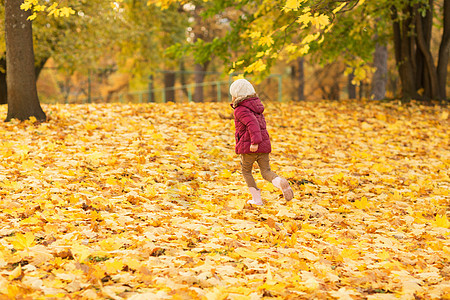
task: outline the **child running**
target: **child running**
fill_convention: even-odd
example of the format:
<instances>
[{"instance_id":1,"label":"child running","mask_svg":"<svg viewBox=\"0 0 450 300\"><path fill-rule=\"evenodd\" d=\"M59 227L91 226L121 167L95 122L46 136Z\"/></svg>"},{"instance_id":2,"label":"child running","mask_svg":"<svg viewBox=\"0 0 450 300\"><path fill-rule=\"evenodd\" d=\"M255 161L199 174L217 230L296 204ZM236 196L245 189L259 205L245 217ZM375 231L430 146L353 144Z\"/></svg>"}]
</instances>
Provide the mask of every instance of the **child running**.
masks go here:
<instances>
[{"instance_id":1,"label":"child running","mask_svg":"<svg viewBox=\"0 0 450 300\"><path fill-rule=\"evenodd\" d=\"M235 137L236 141L235 152L241 156L241 167L242 173L253 199L247 202L254 205L263 205L261 197L261 191L258 187L252 175L252 169L255 161L258 163L262 177L281 190L285 199L289 201L293 198L293 192L287 180L279 176L272 171L270 167L269 153L271 153L271 147L270 138L266 126L266 122L263 114L264 107L251 83L245 79L239 79L230 84L230 93L232 97L232 101L231 105L234 110L235 130Z\"/></svg>"}]
</instances>

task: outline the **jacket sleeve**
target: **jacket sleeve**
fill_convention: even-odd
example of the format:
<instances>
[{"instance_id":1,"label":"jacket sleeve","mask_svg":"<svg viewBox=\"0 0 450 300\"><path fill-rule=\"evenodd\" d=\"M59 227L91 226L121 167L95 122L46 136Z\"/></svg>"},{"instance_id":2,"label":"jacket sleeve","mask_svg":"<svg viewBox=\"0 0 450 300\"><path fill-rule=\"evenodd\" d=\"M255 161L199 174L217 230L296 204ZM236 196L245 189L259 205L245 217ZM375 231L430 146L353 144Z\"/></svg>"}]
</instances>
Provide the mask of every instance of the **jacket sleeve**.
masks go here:
<instances>
[{"instance_id":1,"label":"jacket sleeve","mask_svg":"<svg viewBox=\"0 0 450 300\"><path fill-rule=\"evenodd\" d=\"M254 113L247 108L243 107L238 107L235 111L235 115L236 119L243 123L247 128L248 131L250 135L251 143L254 144L260 144L262 141L262 137L261 132L260 125Z\"/></svg>"}]
</instances>

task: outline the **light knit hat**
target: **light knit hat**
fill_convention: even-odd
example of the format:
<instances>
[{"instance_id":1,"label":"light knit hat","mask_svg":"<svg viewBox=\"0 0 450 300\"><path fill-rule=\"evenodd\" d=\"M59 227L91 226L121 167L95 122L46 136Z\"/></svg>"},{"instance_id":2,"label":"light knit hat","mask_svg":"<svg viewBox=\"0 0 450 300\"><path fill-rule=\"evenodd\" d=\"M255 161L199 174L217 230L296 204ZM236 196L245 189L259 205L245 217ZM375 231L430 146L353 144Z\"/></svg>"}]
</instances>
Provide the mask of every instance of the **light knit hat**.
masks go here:
<instances>
[{"instance_id":1,"label":"light knit hat","mask_svg":"<svg viewBox=\"0 0 450 300\"><path fill-rule=\"evenodd\" d=\"M255 90L251 83L245 79L239 79L235 81L230 85L230 93L232 97L237 98L243 98L256 94Z\"/></svg>"}]
</instances>

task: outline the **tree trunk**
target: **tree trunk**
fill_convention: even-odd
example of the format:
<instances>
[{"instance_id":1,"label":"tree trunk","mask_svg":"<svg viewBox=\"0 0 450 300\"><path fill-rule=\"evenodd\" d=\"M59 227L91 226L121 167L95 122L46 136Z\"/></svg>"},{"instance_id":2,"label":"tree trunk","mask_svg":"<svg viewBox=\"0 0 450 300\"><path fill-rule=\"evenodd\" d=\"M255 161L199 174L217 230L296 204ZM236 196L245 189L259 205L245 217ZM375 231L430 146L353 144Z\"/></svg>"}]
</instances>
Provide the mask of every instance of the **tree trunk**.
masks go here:
<instances>
[{"instance_id":1,"label":"tree trunk","mask_svg":"<svg viewBox=\"0 0 450 300\"><path fill-rule=\"evenodd\" d=\"M0 104L7 104L7 92L6 75L6 60L2 58L1 60L0 58L0 68L5 71L5 72L0 71Z\"/></svg>"},{"instance_id":2,"label":"tree trunk","mask_svg":"<svg viewBox=\"0 0 450 300\"><path fill-rule=\"evenodd\" d=\"M356 99L356 84L355 86L352 82L354 78L354 72L352 71L348 76L348 87L347 85L348 93L348 98L351 99Z\"/></svg>"},{"instance_id":3,"label":"tree trunk","mask_svg":"<svg viewBox=\"0 0 450 300\"><path fill-rule=\"evenodd\" d=\"M6 121L13 119L26 120L32 117L42 121L46 120L46 116L40 105L37 93L34 60L32 25L27 19L31 11L26 12L20 9L20 5L24 2L21 0L5 0L5 25L6 47L6 61L8 68L7 79L8 101L8 111Z\"/></svg>"},{"instance_id":4,"label":"tree trunk","mask_svg":"<svg viewBox=\"0 0 450 300\"><path fill-rule=\"evenodd\" d=\"M305 85L304 66L304 57L300 57L298 60L298 88L297 95L298 101L306 100L305 99L305 93L304 95Z\"/></svg>"},{"instance_id":5,"label":"tree trunk","mask_svg":"<svg viewBox=\"0 0 450 300\"><path fill-rule=\"evenodd\" d=\"M413 21L415 25L414 29L415 29L417 33L416 35L417 39L416 41L419 46L419 40L424 44L417 50L415 59L417 68L416 69L416 89L422 91L423 96L427 99L431 99L431 94L429 93L431 85L430 76L427 71L425 52L422 51L422 49L428 49L431 41L431 26L426 26L431 23L432 17L430 17L431 14L427 13L425 17L420 16L417 10L417 5L414 9ZM419 36L419 31L421 31L421 36ZM428 36L424 36L426 32Z\"/></svg>"},{"instance_id":6,"label":"tree trunk","mask_svg":"<svg viewBox=\"0 0 450 300\"><path fill-rule=\"evenodd\" d=\"M168 102L175 102L175 88L174 90L176 76L174 71L165 71L164 74L164 78L165 92L164 90L165 96L165 101Z\"/></svg>"},{"instance_id":7,"label":"tree trunk","mask_svg":"<svg viewBox=\"0 0 450 300\"><path fill-rule=\"evenodd\" d=\"M6 76L6 72L1 72L0 70L0 104L7 104L7 89ZM36 80L38 80L39 75L48 59L49 58L44 58L43 60L39 62L37 66L35 66ZM1 60L0 58L0 69L7 71L6 70L6 59L2 58Z\"/></svg>"},{"instance_id":8,"label":"tree trunk","mask_svg":"<svg viewBox=\"0 0 450 300\"><path fill-rule=\"evenodd\" d=\"M0 105L3 104L7 104L7 89L6 78L6 74L2 72L0 72Z\"/></svg>"},{"instance_id":9,"label":"tree trunk","mask_svg":"<svg viewBox=\"0 0 450 300\"><path fill-rule=\"evenodd\" d=\"M362 81L360 81L359 88L359 99L363 99L365 98L365 94L367 94L366 89L366 84Z\"/></svg>"},{"instance_id":10,"label":"tree trunk","mask_svg":"<svg viewBox=\"0 0 450 300\"><path fill-rule=\"evenodd\" d=\"M180 71L181 71L179 75L180 81L181 84L183 88L182 87L183 92L187 98L188 96L189 98L189 93L187 85L187 81L188 81L186 77L186 72L184 60L183 59L180 63Z\"/></svg>"},{"instance_id":11,"label":"tree trunk","mask_svg":"<svg viewBox=\"0 0 450 300\"><path fill-rule=\"evenodd\" d=\"M399 72L402 89L403 98L426 100L437 99L441 100L446 98L445 92L449 57L450 39L450 4L448 0L444 1L444 30L440 47L437 68L431 52L431 39L434 8L433 10L434 0L428 0L428 4L414 5L409 1L404 3L400 13L395 6L392 7L392 17L394 33L394 42L396 62ZM423 9L427 8L425 16L422 16Z\"/></svg>"},{"instance_id":12,"label":"tree trunk","mask_svg":"<svg viewBox=\"0 0 450 300\"><path fill-rule=\"evenodd\" d=\"M411 23L411 17L400 21L399 15L396 7L392 7L392 12L391 16L393 23L394 43L396 63L399 73L402 89L403 99L419 99L420 95L417 93L414 74L413 55L414 50L413 43L413 38L410 33ZM403 12L406 14L412 14L410 7L406 7Z\"/></svg>"},{"instance_id":13,"label":"tree trunk","mask_svg":"<svg viewBox=\"0 0 450 300\"><path fill-rule=\"evenodd\" d=\"M439 53L437 71L439 88L440 94L442 99L447 99L446 90L446 86L448 67L450 52L450 1L446 0L444 2L443 16L444 20L443 24L444 24L443 34L441 44L439 49Z\"/></svg>"},{"instance_id":14,"label":"tree trunk","mask_svg":"<svg viewBox=\"0 0 450 300\"><path fill-rule=\"evenodd\" d=\"M157 102L155 101L154 84L154 77L153 75L149 75L149 85L148 87L149 91L148 98L148 102Z\"/></svg>"},{"instance_id":15,"label":"tree trunk","mask_svg":"<svg viewBox=\"0 0 450 300\"><path fill-rule=\"evenodd\" d=\"M385 98L386 90L388 68L387 67L388 51L386 45L382 45L377 43L375 49L373 60L374 65L376 69L372 81L372 86L371 99L376 100L381 100Z\"/></svg>"},{"instance_id":16,"label":"tree trunk","mask_svg":"<svg viewBox=\"0 0 450 300\"><path fill-rule=\"evenodd\" d=\"M340 100L340 89L338 81L335 81L330 88L329 97L330 100Z\"/></svg>"},{"instance_id":17,"label":"tree trunk","mask_svg":"<svg viewBox=\"0 0 450 300\"><path fill-rule=\"evenodd\" d=\"M205 73L207 69L208 62L201 64L196 63L194 67L195 89L194 88L193 101L196 102L204 102L204 88L203 84L205 76Z\"/></svg>"},{"instance_id":18,"label":"tree trunk","mask_svg":"<svg viewBox=\"0 0 450 300\"><path fill-rule=\"evenodd\" d=\"M430 49L431 31L430 23L432 22L431 11L427 11L427 15L424 19L415 8L415 24L418 49L417 62L417 78L421 80L416 83L416 88L423 89L426 100L433 99L440 99L437 72ZM424 67L419 68L419 64ZM432 5L432 1L430 1L430 5Z\"/></svg>"}]
</instances>

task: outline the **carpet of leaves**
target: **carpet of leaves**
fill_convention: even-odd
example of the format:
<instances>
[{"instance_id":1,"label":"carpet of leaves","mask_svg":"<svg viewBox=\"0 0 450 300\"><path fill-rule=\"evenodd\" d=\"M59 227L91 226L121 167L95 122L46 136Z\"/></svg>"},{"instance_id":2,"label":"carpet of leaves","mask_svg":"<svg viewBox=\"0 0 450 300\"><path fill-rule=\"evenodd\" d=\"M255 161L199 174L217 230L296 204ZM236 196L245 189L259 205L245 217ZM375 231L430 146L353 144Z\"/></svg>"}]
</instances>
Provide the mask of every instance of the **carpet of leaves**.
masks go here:
<instances>
[{"instance_id":1,"label":"carpet of leaves","mask_svg":"<svg viewBox=\"0 0 450 300\"><path fill-rule=\"evenodd\" d=\"M281 193L255 173L265 203L264 207L252 207L245 203L250 197L240 173L239 159L234 153L234 121L219 117L218 112L228 115L232 111L227 103L191 104L129 104L43 105L50 121L43 123L14 121L0 125L0 299L373 299L450 299L450 245L449 114L446 108L414 104L322 101L297 103L266 103L266 117L273 144L272 170L290 180L296 197L286 204ZM0 107L0 114L6 114L6 107Z\"/></svg>"}]
</instances>

